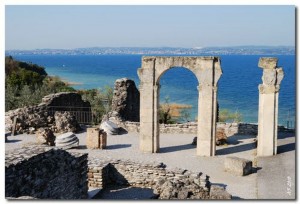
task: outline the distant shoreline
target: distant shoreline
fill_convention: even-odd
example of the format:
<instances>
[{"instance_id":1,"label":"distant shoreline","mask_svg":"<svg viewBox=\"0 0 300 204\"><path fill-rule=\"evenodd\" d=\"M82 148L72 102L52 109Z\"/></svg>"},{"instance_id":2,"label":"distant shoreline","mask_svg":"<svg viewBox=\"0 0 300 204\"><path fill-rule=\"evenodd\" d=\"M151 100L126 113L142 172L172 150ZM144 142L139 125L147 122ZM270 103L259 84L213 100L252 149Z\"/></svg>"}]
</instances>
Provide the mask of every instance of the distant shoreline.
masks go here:
<instances>
[{"instance_id":1,"label":"distant shoreline","mask_svg":"<svg viewBox=\"0 0 300 204\"><path fill-rule=\"evenodd\" d=\"M197 48L169 47L94 47L86 48L64 49L40 49L24 50L20 49L8 50L5 51L5 55L295 55L295 46L233 46L231 47L205 47Z\"/></svg>"}]
</instances>

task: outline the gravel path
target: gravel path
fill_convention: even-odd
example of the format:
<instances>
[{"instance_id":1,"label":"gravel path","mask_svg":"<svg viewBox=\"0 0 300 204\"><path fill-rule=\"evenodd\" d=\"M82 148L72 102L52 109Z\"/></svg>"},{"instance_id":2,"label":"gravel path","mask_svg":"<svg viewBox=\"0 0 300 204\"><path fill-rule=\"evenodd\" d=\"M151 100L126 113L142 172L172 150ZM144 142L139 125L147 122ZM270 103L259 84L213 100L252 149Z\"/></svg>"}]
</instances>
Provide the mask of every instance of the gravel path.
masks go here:
<instances>
[{"instance_id":1,"label":"gravel path","mask_svg":"<svg viewBox=\"0 0 300 204\"><path fill-rule=\"evenodd\" d=\"M254 173L243 177L234 176L224 171L224 159L228 156L235 156L251 160L256 164L255 153L256 155L255 141L254 143L255 136L239 135L231 136L228 140L230 144L226 146L217 147L216 157L202 157L196 156L196 149L194 145L191 145L194 135L182 134L161 134L160 139L160 153L153 154L143 153L139 152L139 137L138 133L132 133L120 135L114 135L108 136L107 143L107 149L103 150L91 150L86 148L86 131L79 134L76 134L80 141L79 148L70 150L72 151L89 153L89 157L102 157L107 159L112 158L116 159L129 160L142 163L156 163L163 162L170 169L177 167L197 172L202 172L210 176L210 180L212 183L221 185L226 187L227 191L232 194L235 199L258 199L258 192L257 183L258 173ZM18 135L8 137L9 142L6 143L6 151L12 150L27 144L35 142L35 135ZM279 141L283 143L284 139Z\"/></svg>"}]
</instances>

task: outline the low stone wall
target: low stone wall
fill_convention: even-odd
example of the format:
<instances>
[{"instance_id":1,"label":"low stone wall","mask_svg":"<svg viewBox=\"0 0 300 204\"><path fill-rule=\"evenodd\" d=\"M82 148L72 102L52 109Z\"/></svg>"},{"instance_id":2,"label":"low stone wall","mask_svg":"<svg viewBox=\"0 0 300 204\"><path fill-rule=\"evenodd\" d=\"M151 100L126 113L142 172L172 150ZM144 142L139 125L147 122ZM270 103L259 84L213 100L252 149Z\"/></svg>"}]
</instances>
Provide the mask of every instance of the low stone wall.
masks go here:
<instances>
[{"instance_id":1,"label":"low stone wall","mask_svg":"<svg viewBox=\"0 0 300 204\"><path fill-rule=\"evenodd\" d=\"M91 187L102 188L102 189L111 184L116 184L122 186L131 186L145 188L152 188L159 199L208 199L212 198L225 199L229 199L232 197L225 190L217 195L210 193L210 186L209 177L201 173L195 173L185 170L180 169L168 170L165 165L161 163L157 165L151 164L140 164L129 161L102 161L99 159L91 158L89 161L88 184Z\"/></svg>"},{"instance_id":2,"label":"low stone wall","mask_svg":"<svg viewBox=\"0 0 300 204\"><path fill-rule=\"evenodd\" d=\"M225 133L227 136L231 136L235 134L245 134L256 135L257 133L257 124L239 123L217 123L217 128L220 129L224 129ZM175 133L193 134L197 134L197 123L195 122L188 122L190 123L178 124L160 124L160 133L172 133L177 134ZM119 123L119 125L127 130L127 131L132 132L139 132L140 127L139 126L139 122L131 122L125 121L127 122Z\"/></svg>"},{"instance_id":3,"label":"low stone wall","mask_svg":"<svg viewBox=\"0 0 300 204\"><path fill-rule=\"evenodd\" d=\"M45 146L30 146L14 150L10 153L6 153L5 158L5 198L15 198L25 196L42 199L86 199L88 190L87 179L87 154L73 153L62 150L52 149Z\"/></svg>"}]
</instances>

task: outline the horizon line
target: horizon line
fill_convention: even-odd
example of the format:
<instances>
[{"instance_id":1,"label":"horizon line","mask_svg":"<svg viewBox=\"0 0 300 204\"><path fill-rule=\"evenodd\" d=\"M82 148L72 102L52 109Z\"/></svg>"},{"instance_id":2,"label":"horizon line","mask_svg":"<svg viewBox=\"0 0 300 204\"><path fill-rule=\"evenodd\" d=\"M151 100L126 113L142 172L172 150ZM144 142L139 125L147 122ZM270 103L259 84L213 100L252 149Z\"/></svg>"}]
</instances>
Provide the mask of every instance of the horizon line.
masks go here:
<instances>
[{"instance_id":1,"label":"horizon line","mask_svg":"<svg viewBox=\"0 0 300 204\"><path fill-rule=\"evenodd\" d=\"M174 48L194 49L213 48L229 48L248 47L291 47L295 48L297 46L293 45L235 45L233 46L198 46L192 47L168 46L153 46L155 47L147 46L96 46L86 47L68 48L36 48L28 49L24 48L12 49L5 49L5 51L11 51L20 50L24 51L39 50L71 50L82 49L101 48Z\"/></svg>"}]
</instances>

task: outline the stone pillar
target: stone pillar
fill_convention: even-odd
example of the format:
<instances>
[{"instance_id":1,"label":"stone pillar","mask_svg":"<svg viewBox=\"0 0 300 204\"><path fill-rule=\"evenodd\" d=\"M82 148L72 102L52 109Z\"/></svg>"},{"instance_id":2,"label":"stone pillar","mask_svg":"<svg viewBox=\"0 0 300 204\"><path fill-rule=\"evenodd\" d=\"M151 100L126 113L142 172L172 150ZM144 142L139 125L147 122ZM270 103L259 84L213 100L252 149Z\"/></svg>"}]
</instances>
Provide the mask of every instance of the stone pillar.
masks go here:
<instances>
[{"instance_id":1,"label":"stone pillar","mask_svg":"<svg viewBox=\"0 0 300 204\"><path fill-rule=\"evenodd\" d=\"M154 128L153 149L154 147L153 152L159 152L160 144L159 136L160 132L159 127L159 97L160 85L155 85L154 88Z\"/></svg>"},{"instance_id":2,"label":"stone pillar","mask_svg":"<svg viewBox=\"0 0 300 204\"><path fill-rule=\"evenodd\" d=\"M201 83L198 87L199 92L198 109L198 119L197 142L197 155L200 156L213 156L215 155L216 145L216 136L215 138L216 132L216 104L217 100L216 95L217 97L216 91L217 91L216 87L209 85L201 85Z\"/></svg>"},{"instance_id":3,"label":"stone pillar","mask_svg":"<svg viewBox=\"0 0 300 204\"><path fill-rule=\"evenodd\" d=\"M154 139L157 123L158 122L154 120L158 117L154 113L156 100L154 95L156 91L154 85L154 67L155 59L153 58L142 59L142 68L138 70L138 74L141 80L140 89L140 140L139 138L140 144L140 151L148 153L155 153L157 148L155 148Z\"/></svg>"},{"instance_id":4,"label":"stone pillar","mask_svg":"<svg viewBox=\"0 0 300 204\"><path fill-rule=\"evenodd\" d=\"M277 67L278 58L260 58L258 66L263 69L263 74L262 79L263 83L259 85L259 102L258 125L258 135L257 156L271 156L277 154L277 138L278 116L278 96L281 82L284 76L284 73L282 69Z\"/></svg>"},{"instance_id":5,"label":"stone pillar","mask_svg":"<svg viewBox=\"0 0 300 204\"><path fill-rule=\"evenodd\" d=\"M219 59L215 59L213 60L205 60L202 64L201 68L201 72L200 83L198 87L199 92L198 107L198 119L197 142L197 156L214 156L216 149L216 130L217 108L217 84L219 79L222 74L222 72Z\"/></svg>"}]
</instances>

